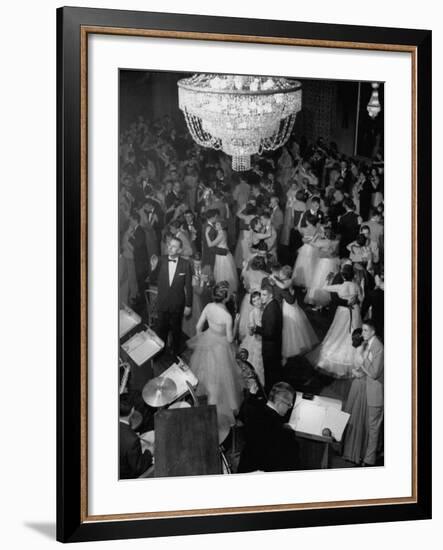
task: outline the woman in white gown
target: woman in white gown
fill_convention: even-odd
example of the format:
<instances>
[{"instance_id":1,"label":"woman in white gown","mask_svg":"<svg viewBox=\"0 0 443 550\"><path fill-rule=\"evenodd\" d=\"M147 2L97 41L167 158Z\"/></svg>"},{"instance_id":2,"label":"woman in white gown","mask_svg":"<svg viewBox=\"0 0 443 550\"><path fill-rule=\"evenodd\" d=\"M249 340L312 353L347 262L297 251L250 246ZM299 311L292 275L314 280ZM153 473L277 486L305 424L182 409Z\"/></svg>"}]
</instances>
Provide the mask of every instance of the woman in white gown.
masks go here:
<instances>
[{"instance_id":1,"label":"woman in white gown","mask_svg":"<svg viewBox=\"0 0 443 550\"><path fill-rule=\"evenodd\" d=\"M249 333L249 317L252 307L250 299L253 292L261 290L261 285L264 278L269 274L265 271L266 267L265 259L261 256L254 256L250 262L246 262L241 274L246 292L241 304L240 310L239 333L240 339L244 339Z\"/></svg>"},{"instance_id":2,"label":"woman in white gown","mask_svg":"<svg viewBox=\"0 0 443 550\"><path fill-rule=\"evenodd\" d=\"M303 229L299 224L299 230L302 234L303 246L299 249L297 258L294 265L292 279L294 284L304 288L308 288L311 286L318 257L318 250L314 245L315 240L319 237L318 216L308 213L306 217L307 226Z\"/></svg>"},{"instance_id":3,"label":"woman in white gown","mask_svg":"<svg viewBox=\"0 0 443 550\"><path fill-rule=\"evenodd\" d=\"M208 404L216 405L219 425L229 419L230 425L235 424L235 416L239 409L242 399L242 385L241 374L236 362L235 353L233 342L238 316L234 323L225 305L228 295L228 291L220 285L215 285L213 293L213 301L204 308L196 327L197 334L186 343L193 352L190 359L190 367L198 379L208 397ZM208 326L207 330L202 331L207 321Z\"/></svg>"},{"instance_id":4,"label":"woman in white gown","mask_svg":"<svg viewBox=\"0 0 443 550\"><path fill-rule=\"evenodd\" d=\"M205 236L208 246L222 248L227 250L227 254L225 255L216 254L214 266L214 279L216 283L223 281L228 281L229 283L231 292L237 292L238 288L238 276L234 260L227 243L227 234L225 228L226 224L219 221L214 225L217 231L217 235L212 242L209 236L209 228L207 228Z\"/></svg>"},{"instance_id":5,"label":"woman in white gown","mask_svg":"<svg viewBox=\"0 0 443 550\"><path fill-rule=\"evenodd\" d=\"M261 294L260 291L255 291L250 294L246 294L249 299L252 307L249 314L248 325L249 332L243 339L240 346L248 351L249 355L248 360L254 368L262 385L264 386L264 372L262 352L262 339L261 335L253 333L256 326L261 326L262 312Z\"/></svg>"},{"instance_id":6,"label":"woman in white gown","mask_svg":"<svg viewBox=\"0 0 443 550\"><path fill-rule=\"evenodd\" d=\"M345 282L335 285L326 285L323 289L332 292L336 292L340 298L348 301L348 306L338 306L332 323L322 343L315 349L307 355L307 359L317 368L336 378L348 378L352 376L352 370L355 364L355 349L352 344L352 331L362 326L360 311L360 304L362 297L361 288L354 280L353 268L341 270Z\"/></svg>"},{"instance_id":7,"label":"woman in white gown","mask_svg":"<svg viewBox=\"0 0 443 550\"><path fill-rule=\"evenodd\" d=\"M290 266L283 266L280 270L277 278L274 274L269 277L271 284L275 284L279 288L288 292L292 300L288 301L284 296L288 297L288 293L282 293L282 313L283 321L282 344L282 364L285 365L289 357L304 354L311 350L319 341L319 340L308 319L305 313L293 297L294 292L291 277L291 270Z\"/></svg>"},{"instance_id":8,"label":"woman in white gown","mask_svg":"<svg viewBox=\"0 0 443 550\"><path fill-rule=\"evenodd\" d=\"M312 243L318 250L318 259L315 267L311 285L307 290L304 302L314 306L314 309L319 309L328 305L331 301L330 292L324 289L329 273L338 273L340 266L340 261L338 255L338 246L339 242L334 237L329 229L326 229L324 235L316 240Z\"/></svg>"}]
</instances>

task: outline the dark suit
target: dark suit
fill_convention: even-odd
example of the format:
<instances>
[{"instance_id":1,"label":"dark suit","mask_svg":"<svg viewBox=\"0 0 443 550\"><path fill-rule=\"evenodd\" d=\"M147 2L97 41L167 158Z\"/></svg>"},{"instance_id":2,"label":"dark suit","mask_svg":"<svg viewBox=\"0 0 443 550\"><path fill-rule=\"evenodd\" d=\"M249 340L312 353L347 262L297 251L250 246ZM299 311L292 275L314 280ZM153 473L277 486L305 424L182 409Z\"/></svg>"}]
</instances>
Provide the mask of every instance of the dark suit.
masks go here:
<instances>
[{"instance_id":1,"label":"dark suit","mask_svg":"<svg viewBox=\"0 0 443 550\"><path fill-rule=\"evenodd\" d=\"M276 382L279 374L281 363L282 335L282 313L280 305L277 300L273 299L265 306L262 317L262 326L255 327L255 333L262 335L262 355L264 364L265 388L268 393L273 384Z\"/></svg>"},{"instance_id":2,"label":"dark suit","mask_svg":"<svg viewBox=\"0 0 443 550\"><path fill-rule=\"evenodd\" d=\"M185 307L192 307L192 272L190 262L182 258L178 258L175 272L171 286L169 283L169 265L168 256L162 256L154 273L154 277L157 281L157 309L158 315L156 327L156 331L158 335L166 344L169 331L172 333L172 345L174 354L178 354L180 345L182 320Z\"/></svg>"},{"instance_id":3,"label":"dark suit","mask_svg":"<svg viewBox=\"0 0 443 550\"><path fill-rule=\"evenodd\" d=\"M374 323L376 332L383 340L384 334L384 292L381 288L376 288L369 291L365 296L362 306L361 314L363 319L365 318L370 307L371 309L371 319Z\"/></svg>"},{"instance_id":4,"label":"dark suit","mask_svg":"<svg viewBox=\"0 0 443 550\"><path fill-rule=\"evenodd\" d=\"M120 421L119 424L119 479L128 479L138 477L150 467L152 463L152 454L147 450L142 452L140 440L137 435L130 426Z\"/></svg>"},{"instance_id":5,"label":"dark suit","mask_svg":"<svg viewBox=\"0 0 443 550\"><path fill-rule=\"evenodd\" d=\"M283 298L288 304L294 304L296 299L295 295L290 293L289 289L282 289L273 283L268 277L264 277L261 284L261 288L263 289L272 285L274 294L274 298L281 306Z\"/></svg>"},{"instance_id":6,"label":"dark suit","mask_svg":"<svg viewBox=\"0 0 443 550\"><path fill-rule=\"evenodd\" d=\"M251 396L244 405L241 412L241 416L245 427L245 445L240 458L238 472L249 472L257 470L268 471L284 471L297 469L298 463L298 453L295 432L283 426L285 419L263 401Z\"/></svg>"},{"instance_id":7,"label":"dark suit","mask_svg":"<svg viewBox=\"0 0 443 550\"><path fill-rule=\"evenodd\" d=\"M141 226L137 226L132 237L128 240L134 249L134 259L136 276L139 296L144 297L145 285L145 280L148 274L149 270L148 253L147 255L146 239L145 232Z\"/></svg>"},{"instance_id":8,"label":"dark suit","mask_svg":"<svg viewBox=\"0 0 443 550\"><path fill-rule=\"evenodd\" d=\"M358 217L356 213L352 211L349 211L342 215L338 223L338 233L340 234L339 251L340 258L349 257L349 252L347 249L347 245L354 241L359 233L359 224Z\"/></svg>"}]
</instances>

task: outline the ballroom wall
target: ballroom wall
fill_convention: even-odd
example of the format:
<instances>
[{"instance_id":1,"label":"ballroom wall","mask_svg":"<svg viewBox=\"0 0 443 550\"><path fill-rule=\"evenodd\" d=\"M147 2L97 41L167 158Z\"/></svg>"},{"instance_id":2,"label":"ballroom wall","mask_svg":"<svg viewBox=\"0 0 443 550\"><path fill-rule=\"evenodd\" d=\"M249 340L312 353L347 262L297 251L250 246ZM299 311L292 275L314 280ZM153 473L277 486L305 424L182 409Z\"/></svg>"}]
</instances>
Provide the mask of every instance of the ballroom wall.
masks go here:
<instances>
[{"instance_id":1,"label":"ballroom wall","mask_svg":"<svg viewBox=\"0 0 443 550\"><path fill-rule=\"evenodd\" d=\"M302 109L298 116L293 130L295 138L300 138L304 135L310 141L322 136L328 141L335 141L340 151L349 155L354 154L354 148L357 107L358 83L351 81L332 81L310 80L302 79L303 97ZM178 107L177 80L190 75L185 73L134 71L125 70L120 72L120 121L123 129L140 114L148 118L159 118L165 115L169 115L179 123L183 123L183 116ZM365 120L361 116L360 125Z\"/></svg>"}]
</instances>

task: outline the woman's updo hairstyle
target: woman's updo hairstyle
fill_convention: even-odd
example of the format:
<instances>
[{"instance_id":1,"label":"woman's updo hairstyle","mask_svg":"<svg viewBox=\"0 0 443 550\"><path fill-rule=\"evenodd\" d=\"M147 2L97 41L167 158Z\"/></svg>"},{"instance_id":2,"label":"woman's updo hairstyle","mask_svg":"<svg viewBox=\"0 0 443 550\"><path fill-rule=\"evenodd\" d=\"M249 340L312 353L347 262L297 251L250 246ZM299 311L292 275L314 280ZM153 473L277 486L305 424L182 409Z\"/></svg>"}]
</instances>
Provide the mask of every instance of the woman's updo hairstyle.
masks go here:
<instances>
[{"instance_id":1,"label":"woman's updo hairstyle","mask_svg":"<svg viewBox=\"0 0 443 550\"><path fill-rule=\"evenodd\" d=\"M347 281L352 281L354 277L354 270L352 265L344 265L341 272L344 280Z\"/></svg>"},{"instance_id":2,"label":"woman's updo hairstyle","mask_svg":"<svg viewBox=\"0 0 443 550\"><path fill-rule=\"evenodd\" d=\"M363 342L362 329L360 328L356 328L352 333L351 337L352 339L352 346L356 348L360 346Z\"/></svg>"},{"instance_id":3,"label":"woman's updo hairstyle","mask_svg":"<svg viewBox=\"0 0 443 550\"><path fill-rule=\"evenodd\" d=\"M364 235L360 233L357 237L356 240L357 245L360 246L360 247L365 245L366 243L366 239L365 235Z\"/></svg>"},{"instance_id":4,"label":"woman's updo hairstyle","mask_svg":"<svg viewBox=\"0 0 443 550\"><path fill-rule=\"evenodd\" d=\"M218 283L214 286L212 294L213 300L213 301L217 303L220 303L227 299L228 295L228 290L225 285L220 285L222 284Z\"/></svg>"},{"instance_id":5,"label":"woman's updo hairstyle","mask_svg":"<svg viewBox=\"0 0 443 550\"><path fill-rule=\"evenodd\" d=\"M261 293L259 291L255 291L251 293L250 298L250 304L253 305L253 302L256 297L261 297Z\"/></svg>"},{"instance_id":6,"label":"woman's updo hairstyle","mask_svg":"<svg viewBox=\"0 0 443 550\"><path fill-rule=\"evenodd\" d=\"M314 226L318 224L319 219L317 215L313 215L312 213L308 212L306 217L306 221L310 224Z\"/></svg>"},{"instance_id":7,"label":"woman's updo hairstyle","mask_svg":"<svg viewBox=\"0 0 443 550\"><path fill-rule=\"evenodd\" d=\"M266 267L266 263L264 258L261 256L254 256L252 260L251 259L250 267L252 270L259 271L265 271Z\"/></svg>"},{"instance_id":8,"label":"woman's updo hairstyle","mask_svg":"<svg viewBox=\"0 0 443 550\"><path fill-rule=\"evenodd\" d=\"M260 222L260 218L257 216L250 221L250 227L254 232L255 230L255 229Z\"/></svg>"},{"instance_id":9,"label":"woman's updo hairstyle","mask_svg":"<svg viewBox=\"0 0 443 550\"><path fill-rule=\"evenodd\" d=\"M306 195L304 190L298 190L295 195L295 196L297 200L302 202L306 202Z\"/></svg>"}]
</instances>

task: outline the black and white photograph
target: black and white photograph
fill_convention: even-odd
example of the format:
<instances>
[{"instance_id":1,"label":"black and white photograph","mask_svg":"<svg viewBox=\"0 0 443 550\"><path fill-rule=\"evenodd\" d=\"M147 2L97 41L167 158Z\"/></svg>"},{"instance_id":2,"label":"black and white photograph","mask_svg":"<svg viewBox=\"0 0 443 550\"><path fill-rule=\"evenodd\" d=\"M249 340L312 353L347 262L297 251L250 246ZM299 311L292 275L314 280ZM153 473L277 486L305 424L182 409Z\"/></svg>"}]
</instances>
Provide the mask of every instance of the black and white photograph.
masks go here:
<instances>
[{"instance_id":1,"label":"black and white photograph","mask_svg":"<svg viewBox=\"0 0 443 550\"><path fill-rule=\"evenodd\" d=\"M245 474L305 470L384 467L384 82L312 79L266 75L198 73L119 69L118 187L110 182L109 193L118 193L118 250L119 348L118 383L119 480L155 477Z\"/></svg>"}]
</instances>

